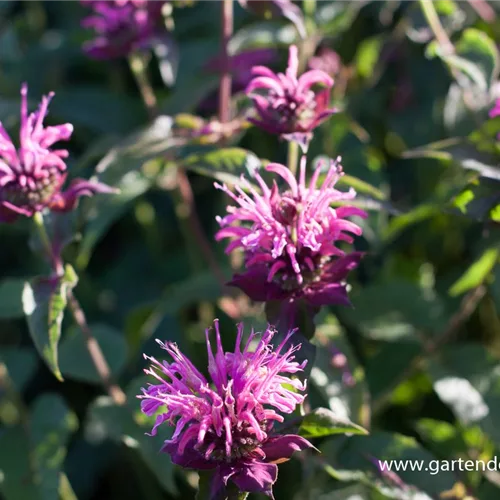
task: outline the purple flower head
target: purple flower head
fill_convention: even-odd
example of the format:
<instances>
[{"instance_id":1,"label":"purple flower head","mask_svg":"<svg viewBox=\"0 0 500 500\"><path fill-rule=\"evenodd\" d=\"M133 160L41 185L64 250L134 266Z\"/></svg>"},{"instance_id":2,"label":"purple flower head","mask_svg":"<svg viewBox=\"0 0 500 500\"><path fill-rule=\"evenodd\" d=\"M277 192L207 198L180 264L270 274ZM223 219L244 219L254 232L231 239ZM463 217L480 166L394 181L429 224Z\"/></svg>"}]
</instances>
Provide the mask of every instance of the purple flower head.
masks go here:
<instances>
[{"instance_id":1,"label":"purple flower head","mask_svg":"<svg viewBox=\"0 0 500 500\"><path fill-rule=\"evenodd\" d=\"M69 140L74 128L70 123L44 127L43 122L48 110L48 106L54 94L53 92L43 98L37 111L28 115L27 94L27 85L23 84L21 90L20 137L18 149L0 122L0 222L12 222L20 215L30 217L36 212L48 208L55 211L68 211L75 207L78 197L91 195L97 192L114 192L106 185L75 179L67 192L60 192L65 181L67 167L64 160L68 155L68 151L64 149L51 149L52 145L61 140Z\"/></svg>"},{"instance_id":2,"label":"purple flower head","mask_svg":"<svg viewBox=\"0 0 500 500\"><path fill-rule=\"evenodd\" d=\"M89 56L98 59L107 59L127 56L133 51L145 49L149 49L163 25L162 7L166 2L146 0L81 0L82 4L92 8L94 13L82 20L82 27L95 30L96 38L83 46Z\"/></svg>"},{"instance_id":3,"label":"purple flower head","mask_svg":"<svg viewBox=\"0 0 500 500\"><path fill-rule=\"evenodd\" d=\"M228 215L217 219L221 227L215 239L231 238L226 252L230 253L237 248L242 248L245 253L246 273L233 276L231 284L240 288L252 299L259 301L304 299L310 306L317 307L333 304L349 305L344 279L350 270L357 266L362 256L360 252L346 253L335 245L340 241L352 243L354 235L361 235L362 229L346 217L354 216L367 217L363 210L347 204L334 209L330 205L334 202L344 202L355 198L355 191L342 192L334 188L338 179L343 174L339 158L331 163L322 185L318 188L318 182L321 171L318 167L313 174L308 187L305 181L306 159L303 155L300 167L300 178L299 183L287 167L274 163L267 165L266 170L281 176L288 186L281 192L275 181L271 189L267 186L259 173L254 173L262 193L257 192L248 181L242 179L243 186L248 190L249 194L236 185L234 194L227 186L215 185L233 199L237 205L227 207Z\"/></svg>"},{"instance_id":4,"label":"purple flower head","mask_svg":"<svg viewBox=\"0 0 500 500\"><path fill-rule=\"evenodd\" d=\"M174 343L158 343L172 357L172 362L159 362L154 358L145 356L152 364L145 372L156 379L156 383L142 389L141 409L148 416L158 415L151 435L155 435L157 427L165 422L175 427L172 439L165 441L162 451L170 454L174 463L183 467L201 470L213 470L212 498L217 498L224 492L229 480L241 491L264 493L272 497L272 486L277 477L277 463L290 458L293 452L312 446L307 440L296 435L281 435L273 433L274 422L283 422L283 413L290 414L306 398L300 392L305 390L305 384L289 375L302 371L306 362L300 364L294 360L294 354L301 346L284 347L294 331L290 332L275 350L270 343L275 332L269 327L259 339L253 330L246 344L242 347L243 325L239 324L235 352L224 352L221 342L218 320L214 320L217 348L214 356L210 340L210 328L206 332L210 381L182 354Z\"/></svg>"},{"instance_id":5,"label":"purple flower head","mask_svg":"<svg viewBox=\"0 0 500 500\"><path fill-rule=\"evenodd\" d=\"M292 45L289 49L289 55L288 66L285 74L280 73L276 74L268 68L263 66L257 66L252 69L255 76L246 89L247 95L252 99L258 116L249 118L249 121L271 133L286 137L293 135L303 135L310 139L313 130L336 111L332 108L328 108L330 99L330 92L334 82L332 78L322 70L309 71L298 77L298 51L296 46Z\"/></svg>"},{"instance_id":6,"label":"purple flower head","mask_svg":"<svg viewBox=\"0 0 500 500\"><path fill-rule=\"evenodd\" d=\"M260 16L267 18L273 18L281 16L290 20L295 26L301 38L306 38L306 29L302 10L290 0L238 0L241 6L251 11Z\"/></svg>"}]
</instances>

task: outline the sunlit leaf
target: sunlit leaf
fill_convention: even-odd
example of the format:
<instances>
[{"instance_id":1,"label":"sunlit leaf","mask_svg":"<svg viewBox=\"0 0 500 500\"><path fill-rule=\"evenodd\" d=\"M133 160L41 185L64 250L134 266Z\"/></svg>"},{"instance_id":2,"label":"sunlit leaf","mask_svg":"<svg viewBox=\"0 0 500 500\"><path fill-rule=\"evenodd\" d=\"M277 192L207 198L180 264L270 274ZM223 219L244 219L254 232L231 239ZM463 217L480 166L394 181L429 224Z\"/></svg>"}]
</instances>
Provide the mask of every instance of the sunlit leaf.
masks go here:
<instances>
[{"instance_id":1,"label":"sunlit leaf","mask_svg":"<svg viewBox=\"0 0 500 500\"><path fill-rule=\"evenodd\" d=\"M335 413L328 409L324 408L317 408L303 418L299 430L299 434L306 438L315 438L328 436L338 434L366 434L369 432L362 427L349 421L348 419L339 418Z\"/></svg>"},{"instance_id":2,"label":"sunlit leaf","mask_svg":"<svg viewBox=\"0 0 500 500\"><path fill-rule=\"evenodd\" d=\"M451 287L449 291L450 295L454 296L459 295L483 283L493 268L498 259L500 252L499 248L488 248L465 272Z\"/></svg>"},{"instance_id":3,"label":"sunlit leaf","mask_svg":"<svg viewBox=\"0 0 500 500\"><path fill-rule=\"evenodd\" d=\"M62 380L58 362L58 345L61 334L61 326L67 302L67 293L76 285L78 278L71 265L67 265L63 277L38 277L25 284L22 298L24 311L32 339L38 351L51 370L58 379Z\"/></svg>"}]
</instances>

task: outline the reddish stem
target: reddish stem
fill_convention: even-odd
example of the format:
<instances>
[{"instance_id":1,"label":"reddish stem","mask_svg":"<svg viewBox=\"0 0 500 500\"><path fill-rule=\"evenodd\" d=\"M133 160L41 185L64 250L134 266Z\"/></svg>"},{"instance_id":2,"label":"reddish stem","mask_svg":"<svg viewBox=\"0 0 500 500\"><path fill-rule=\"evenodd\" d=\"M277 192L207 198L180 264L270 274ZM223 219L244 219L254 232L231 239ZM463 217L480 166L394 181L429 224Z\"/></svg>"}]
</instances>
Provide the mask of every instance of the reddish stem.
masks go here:
<instances>
[{"instance_id":1,"label":"reddish stem","mask_svg":"<svg viewBox=\"0 0 500 500\"><path fill-rule=\"evenodd\" d=\"M232 80L230 71L228 47L233 31L233 0L222 0L222 59L223 63L219 91L219 119L222 124L230 121L230 104Z\"/></svg>"},{"instance_id":2,"label":"reddish stem","mask_svg":"<svg viewBox=\"0 0 500 500\"><path fill-rule=\"evenodd\" d=\"M78 301L71 290L68 293L68 303L76 323L80 329L84 337L87 349L100 378L106 390L113 400L116 405L123 405L126 401L126 395L118 385L112 380L110 368L98 343L91 331L89 327L84 313Z\"/></svg>"}]
</instances>

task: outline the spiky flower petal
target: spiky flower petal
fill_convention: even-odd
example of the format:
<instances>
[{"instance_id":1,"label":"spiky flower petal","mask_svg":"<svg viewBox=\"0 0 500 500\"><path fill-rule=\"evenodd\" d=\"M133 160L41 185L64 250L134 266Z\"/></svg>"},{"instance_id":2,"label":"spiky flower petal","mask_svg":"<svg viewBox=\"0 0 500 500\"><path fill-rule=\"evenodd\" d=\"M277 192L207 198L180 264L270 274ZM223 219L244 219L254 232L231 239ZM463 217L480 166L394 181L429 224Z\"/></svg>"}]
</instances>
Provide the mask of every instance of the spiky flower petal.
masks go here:
<instances>
[{"instance_id":1,"label":"spiky flower petal","mask_svg":"<svg viewBox=\"0 0 500 500\"><path fill-rule=\"evenodd\" d=\"M44 127L43 122L47 114L50 101L54 95L53 91L43 98L38 110L28 115L27 94L27 85L23 84L21 90L20 137L18 149L14 144L4 127L0 122L0 222L12 222L20 215L30 217L36 212L48 208L55 211L65 211L73 209L79 196L89 196L96 192L114 192L106 185L75 179L67 192L60 191L65 180L67 167L64 160L68 155L67 149L51 149L56 142L69 139L73 131L73 127L70 123Z\"/></svg>"},{"instance_id":2,"label":"spiky flower petal","mask_svg":"<svg viewBox=\"0 0 500 500\"><path fill-rule=\"evenodd\" d=\"M305 157L302 158L299 182L286 167L272 162L265 169L280 176L288 186L281 191L275 181L270 189L259 173L254 174L260 188L260 194L245 178L241 181L247 192L237 185L232 192L226 185L215 185L222 190L237 204L227 207L228 216L217 218L221 228L216 235L217 240L229 238L230 242L226 250L227 254L240 247L244 251L246 272L233 278L232 284L240 288L254 300L262 301L279 300L294 300L303 297L313 306L336 304L349 304L344 280L350 270L356 267L362 256L360 252L347 253L336 245L342 241L352 244L354 235L361 236L362 228L347 218L352 216L367 217L363 210L345 203L355 198L355 191L342 192L333 187L343 173L339 158L331 163L321 186L317 186L322 169L316 168L308 187L305 180ZM343 203L334 209L332 203Z\"/></svg>"},{"instance_id":3,"label":"spiky flower petal","mask_svg":"<svg viewBox=\"0 0 500 500\"><path fill-rule=\"evenodd\" d=\"M271 133L288 138L297 134L304 135L309 139L313 130L331 115L336 109L329 108L330 92L334 82L330 76L321 70L311 70L298 77L298 48L292 44L289 49L289 55L288 66L285 74L280 73L276 74L268 68L263 66L255 66L252 71L255 76L246 89L247 95L252 99L257 116L251 116L248 120Z\"/></svg>"},{"instance_id":4,"label":"spiky flower petal","mask_svg":"<svg viewBox=\"0 0 500 500\"><path fill-rule=\"evenodd\" d=\"M239 324L235 352L223 352L218 321L215 319L216 351L214 355L210 340L210 328L206 332L209 381L172 342L159 343L173 360L159 362L154 358L145 356L152 364L145 372L155 378L156 382L143 389L141 408L149 416L157 415L152 435L156 433L158 426L164 423L175 426L172 438L164 443L162 450L170 454L174 463L187 468L215 470L212 489L214 499L232 481L241 491L260 492L270 495L277 476L277 462L289 458L294 452L311 446L307 440L295 435L280 435L273 432L274 422L283 422L283 414L290 414L304 399L305 383L290 376L303 370L305 363L294 362L294 354L301 346L285 347L293 333L292 330L275 350L270 343L275 332L269 328L259 338L253 331L243 347L243 325Z\"/></svg>"},{"instance_id":5,"label":"spiky flower petal","mask_svg":"<svg viewBox=\"0 0 500 500\"><path fill-rule=\"evenodd\" d=\"M82 27L93 29L97 37L83 46L88 55L97 59L107 59L127 56L136 50L149 49L155 37L162 26L162 13L163 5L167 2L146 0L81 0L82 4L92 8L93 13L82 20Z\"/></svg>"}]
</instances>

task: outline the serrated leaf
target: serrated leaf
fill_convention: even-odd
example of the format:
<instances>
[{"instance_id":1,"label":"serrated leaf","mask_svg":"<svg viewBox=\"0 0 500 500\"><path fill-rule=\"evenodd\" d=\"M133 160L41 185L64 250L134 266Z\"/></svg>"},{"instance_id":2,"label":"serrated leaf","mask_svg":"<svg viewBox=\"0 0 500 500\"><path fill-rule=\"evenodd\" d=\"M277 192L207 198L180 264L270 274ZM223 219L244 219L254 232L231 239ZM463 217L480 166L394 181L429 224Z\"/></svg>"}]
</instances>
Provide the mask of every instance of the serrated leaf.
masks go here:
<instances>
[{"instance_id":1,"label":"serrated leaf","mask_svg":"<svg viewBox=\"0 0 500 500\"><path fill-rule=\"evenodd\" d=\"M367 430L345 418L340 417L330 410L325 408L317 408L310 413L304 416L299 429L299 433L302 437L309 438L316 438L339 434L368 434Z\"/></svg>"},{"instance_id":2,"label":"serrated leaf","mask_svg":"<svg viewBox=\"0 0 500 500\"><path fill-rule=\"evenodd\" d=\"M73 327L67 333L59 348L59 364L61 372L65 377L72 378L90 383L101 384L101 379L86 347L86 342L84 337L77 327ZM118 376L124 366L127 358L127 346L125 338L122 333L107 325L101 324L91 324L89 326L93 336L99 345L109 365L112 376Z\"/></svg>"},{"instance_id":3,"label":"serrated leaf","mask_svg":"<svg viewBox=\"0 0 500 500\"><path fill-rule=\"evenodd\" d=\"M63 277L38 277L25 284L22 297L23 307L30 333L36 348L55 376L61 381L63 380L58 363L58 345L61 334L61 327L65 309L67 304L67 292L76 285L78 278L72 267L67 265Z\"/></svg>"},{"instance_id":4,"label":"serrated leaf","mask_svg":"<svg viewBox=\"0 0 500 500\"><path fill-rule=\"evenodd\" d=\"M451 287L449 291L450 295L455 296L459 295L483 283L495 265L498 260L500 253L499 248L488 248L465 272Z\"/></svg>"},{"instance_id":5,"label":"serrated leaf","mask_svg":"<svg viewBox=\"0 0 500 500\"><path fill-rule=\"evenodd\" d=\"M12 279L7 279L0 282L0 318L2 319L23 317L22 295L25 281L24 279L20 279L10 278Z\"/></svg>"}]
</instances>

